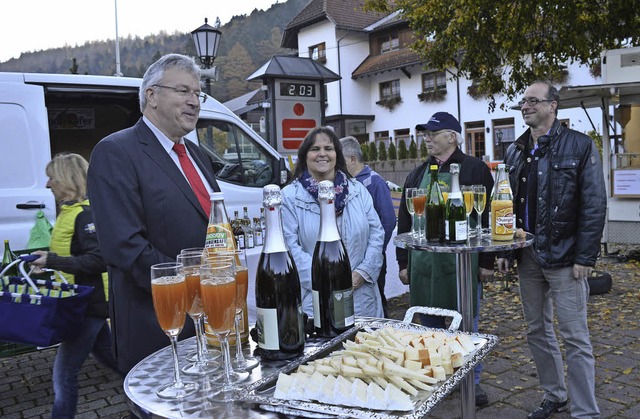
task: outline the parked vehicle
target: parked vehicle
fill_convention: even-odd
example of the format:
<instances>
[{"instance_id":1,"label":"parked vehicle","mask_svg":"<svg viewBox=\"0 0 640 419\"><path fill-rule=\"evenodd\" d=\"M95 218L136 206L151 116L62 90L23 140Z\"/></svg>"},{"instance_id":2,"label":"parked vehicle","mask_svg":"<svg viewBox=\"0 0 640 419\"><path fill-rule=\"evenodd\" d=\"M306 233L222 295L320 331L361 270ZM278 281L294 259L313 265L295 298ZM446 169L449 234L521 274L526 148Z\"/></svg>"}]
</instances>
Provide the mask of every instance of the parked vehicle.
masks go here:
<instances>
[{"instance_id":1,"label":"parked vehicle","mask_svg":"<svg viewBox=\"0 0 640 419\"><path fill-rule=\"evenodd\" d=\"M62 152L74 152L82 155L89 160L92 149L105 136L134 124L140 117L138 92L142 79L102 76L11 73L0 73L0 141L2 148L0 155L0 239L9 239L14 250L25 249L37 209L42 209L52 224L56 219L56 208L53 196L46 186L45 166L55 154ZM286 181L288 172L280 154L231 111L212 97L206 97L202 104L200 117L196 130L187 135L188 140L199 143L215 164L217 181L225 195L226 208L231 213L247 205L251 217L259 216L262 199L262 186L271 183L281 185ZM259 255L261 249L253 249L249 251L249 258L254 254Z\"/></svg>"}]
</instances>

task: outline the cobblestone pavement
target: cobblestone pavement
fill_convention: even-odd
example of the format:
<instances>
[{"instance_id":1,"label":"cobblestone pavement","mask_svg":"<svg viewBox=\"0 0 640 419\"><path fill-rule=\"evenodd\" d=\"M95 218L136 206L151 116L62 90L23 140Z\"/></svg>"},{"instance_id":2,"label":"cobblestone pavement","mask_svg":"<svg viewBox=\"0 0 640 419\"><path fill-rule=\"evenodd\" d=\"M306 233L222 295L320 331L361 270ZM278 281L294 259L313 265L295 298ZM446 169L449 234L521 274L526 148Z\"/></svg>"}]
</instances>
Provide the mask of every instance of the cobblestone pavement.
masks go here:
<instances>
[{"instance_id":1,"label":"cobblestone pavement","mask_svg":"<svg viewBox=\"0 0 640 419\"><path fill-rule=\"evenodd\" d=\"M613 257L605 257L599 262L598 269L608 271L613 278L613 290L606 294L592 296L589 302L590 327L596 362L596 393L603 418L640 418L640 323L637 316L640 312L640 262L622 262ZM516 283L509 283L509 290L504 290L504 281L486 284L480 319L480 332L498 335L501 341L486 359L482 383L489 396L490 405L477 411L477 418L525 418L528 412L535 409L542 396L536 373L525 339L525 326L522 316ZM56 349L42 350L0 359L0 417L6 419L29 418L49 418L52 401L51 369ZM80 393L77 418L124 418L130 416L122 388L122 380L115 374L103 368L91 358L84 365L79 378ZM431 418L460 418L459 392L454 392L432 411ZM390 317L401 319L409 305L408 294L390 300ZM567 411L553 416L559 419L571 417Z\"/></svg>"}]
</instances>

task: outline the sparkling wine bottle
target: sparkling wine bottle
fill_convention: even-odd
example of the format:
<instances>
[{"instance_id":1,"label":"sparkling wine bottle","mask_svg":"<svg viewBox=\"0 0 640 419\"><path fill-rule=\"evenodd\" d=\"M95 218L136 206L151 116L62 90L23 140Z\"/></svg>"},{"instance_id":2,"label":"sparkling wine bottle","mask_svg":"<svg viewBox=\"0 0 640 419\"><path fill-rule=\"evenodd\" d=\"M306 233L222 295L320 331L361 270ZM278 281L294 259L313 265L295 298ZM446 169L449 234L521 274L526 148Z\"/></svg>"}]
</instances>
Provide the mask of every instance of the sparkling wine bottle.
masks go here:
<instances>
[{"instance_id":1,"label":"sparkling wine bottle","mask_svg":"<svg viewBox=\"0 0 640 419\"><path fill-rule=\"evenodd\" d=\"M443 242L445 239L445 209L443 196L438 181L438 165L430 165L430 182L427 194L427 201L425 210L427 222L426 223L426 235L427 241L438 242Z\"/></svg>"},{"instance_id":2,"label":"sparkling wine bottle","mask_svg":"<svg viewBox=\"0 0 640 419\"><path fill-rule=\"evenodd\" d=\"M318 239L314 251L311 270L312 280L312 290L315 333L320 336L334 336L343 332L353 326L355 320L353 299L352 276L350 262L344 244L341 239L337 228L334 203L335 195L334 187L332 181L321 181L318 185L318 195L321 219Z\"/></svg>"},{"instance_id":3,"label":"sparkling wine bottle","mask_svg":"<svg viewBox=\"0 0 640 419\"><path fill-rule=\"evenodd\" d=\"M263 188L263 204L266 210L265 222L266 226L266 234L263 247L257 268L255 289L256 309L256 328L261 356L268 359L288 359L298 356L303 352L305 339L303 317L301 290L298 272L294 261L285 242L282 225L281 211L282 199L280 187L276 185L268 185Z\"/></svg>"},{"instance_id":4,"label":"sparkling wine bottle","mask_svg":"<svg viewBox=\"0 0 640 419\"><path fill-rule=\"evenodd\" d=\"M459 173L460 169L458 164L453 163L449 166L452 180L452 185L446 205L445 234L446 241L452 243L465 243L467 239L467 221L465 205L459 183Z\"/></svg>"}]
</instances>

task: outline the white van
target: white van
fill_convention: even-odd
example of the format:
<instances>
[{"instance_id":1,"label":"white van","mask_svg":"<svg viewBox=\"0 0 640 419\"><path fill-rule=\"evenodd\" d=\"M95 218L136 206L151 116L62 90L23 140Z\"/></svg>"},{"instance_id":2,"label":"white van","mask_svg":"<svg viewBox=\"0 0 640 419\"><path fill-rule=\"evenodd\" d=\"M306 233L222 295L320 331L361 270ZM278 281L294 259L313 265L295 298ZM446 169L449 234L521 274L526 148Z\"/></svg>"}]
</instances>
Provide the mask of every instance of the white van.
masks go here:
<instances>
[{"instance_id":1,"label":"white van","mask_svg":"<svg viewBox=\"0 0 640 419\"><path fill-rule=\"evenodd\" d=\"M45 167L55 153L72 152L83 155L88 161L94 145L107 135L133 125L140 117L138 94L141 79L101 76L10 73L0 73L0 240L9 239L13 250L25 249L37 210L41 208L52 225L57 215L53 194L46 187ZM277 151L226 107L210 96L202 104L197 130L188 134L187 138L199 144L211 157L217 170L216 177L225 197L226 210L231 216L236 209L241 214L244 206L248 207L250 217L258 217L262 203L262 186L272 183L281 185L286 181L287 173L284 160ZM250 259L256 259L261 249L257 248L247 252Z\"/></svg>"}]
</instances>

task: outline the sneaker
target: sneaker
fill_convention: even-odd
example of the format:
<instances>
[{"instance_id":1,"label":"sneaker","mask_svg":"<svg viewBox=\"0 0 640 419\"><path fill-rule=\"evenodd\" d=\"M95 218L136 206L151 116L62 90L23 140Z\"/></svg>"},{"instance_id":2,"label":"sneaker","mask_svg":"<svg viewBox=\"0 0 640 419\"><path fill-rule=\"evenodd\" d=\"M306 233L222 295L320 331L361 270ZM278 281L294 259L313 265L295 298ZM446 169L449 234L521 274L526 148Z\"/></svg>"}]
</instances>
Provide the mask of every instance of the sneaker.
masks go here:
<instances>
[{"instance_id":1,"label":"sneaker","mask_svg":"<svg viewBox=\"0 0 640 419\"><path fill-rule=\"evenodd\" d=\"M489 401L487 393L484 390L480 385L481 384L475 384L475 406L479 407L483 407L489 404Z\"/></svg>"},{"instance_id":2,"label":"sneaker","mask_svg":"<svg viewBox=\"0 0 640 419\"><path fill-rule=\"evenodd\" d=\"M563 409L568 403L568 399L560 402L555 402L543 399L539 407L533 412L528 415L528 419L545 419L550 418L553 413L563 411Z\"/></svg>"}]
</instances>

